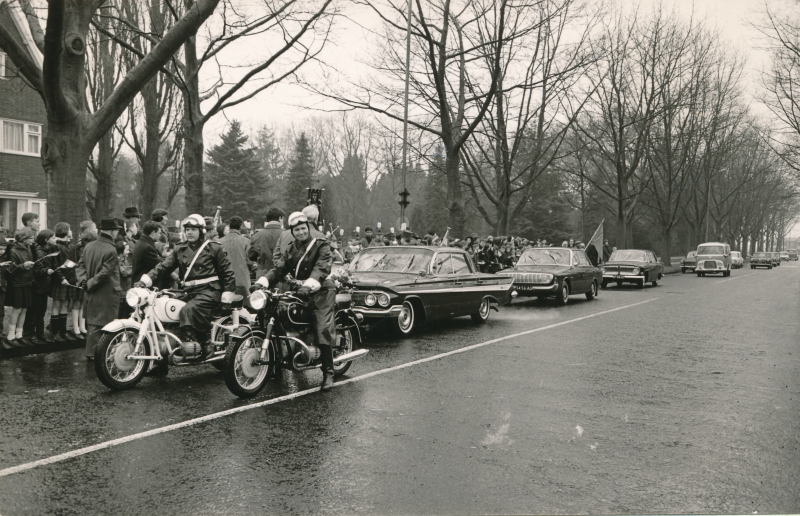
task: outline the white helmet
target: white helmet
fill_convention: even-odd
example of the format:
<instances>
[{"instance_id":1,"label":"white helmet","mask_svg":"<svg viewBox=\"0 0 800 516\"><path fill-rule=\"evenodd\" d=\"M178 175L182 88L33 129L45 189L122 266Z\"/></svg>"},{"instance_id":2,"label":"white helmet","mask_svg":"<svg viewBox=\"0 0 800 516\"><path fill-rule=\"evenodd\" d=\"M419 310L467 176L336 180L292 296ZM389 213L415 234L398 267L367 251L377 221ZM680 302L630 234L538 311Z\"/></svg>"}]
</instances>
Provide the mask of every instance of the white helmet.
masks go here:
<instances>
[{"instance_id":1,"label":"white helmet","mask_svg":"<svg viewBox=\"0 0 800 516\"><path fill-rule=\"evenodd\" d=\"M196 214L192 214L182 221L182 228L196 228L204 230L206 226L204 218L200 215Z\"/></svg>"},{"instance_id":2,"label":"white helmet","mask_svg":"<svg viewBox=\"0 0 800 516\"><path fill-rule=\"evenodd\" d=\"M304 224L308 225L308 218L304 213L300 212L293 212L288 219L288 225L290 230L300 224Z\"/></svg>"}]
</instances>

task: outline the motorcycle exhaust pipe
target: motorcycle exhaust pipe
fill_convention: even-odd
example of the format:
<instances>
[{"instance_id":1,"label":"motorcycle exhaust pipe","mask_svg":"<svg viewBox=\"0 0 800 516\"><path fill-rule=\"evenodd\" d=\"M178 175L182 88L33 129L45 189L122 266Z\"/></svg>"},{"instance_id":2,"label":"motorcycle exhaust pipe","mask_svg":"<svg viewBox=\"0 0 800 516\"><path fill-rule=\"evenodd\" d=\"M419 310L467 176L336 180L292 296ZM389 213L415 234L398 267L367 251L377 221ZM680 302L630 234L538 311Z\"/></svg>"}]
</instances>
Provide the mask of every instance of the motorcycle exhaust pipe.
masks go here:
<instances>
[{"instance_id":1,"label":"motorcycle exhaust pipe","mask_svg":"<svg viewBox=\"0 0 800 516\"><path fill-rule=\"evenodd\" d=\"M352 352L341 355L335 357L333 361L334 365L337 365L343 362L347 362L364 357L369 351L366 349L360 349Z\"/></svg>"}]
</instances>

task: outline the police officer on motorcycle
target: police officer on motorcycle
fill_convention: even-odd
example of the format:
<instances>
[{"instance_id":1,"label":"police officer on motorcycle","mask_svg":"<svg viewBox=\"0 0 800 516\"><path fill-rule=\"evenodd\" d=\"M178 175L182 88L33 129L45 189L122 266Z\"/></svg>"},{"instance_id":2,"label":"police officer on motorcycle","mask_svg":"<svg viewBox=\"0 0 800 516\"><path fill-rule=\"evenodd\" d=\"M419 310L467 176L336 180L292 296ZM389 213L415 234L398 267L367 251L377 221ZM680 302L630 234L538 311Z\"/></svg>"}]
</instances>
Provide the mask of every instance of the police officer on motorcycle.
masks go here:
<instances>
[{"instance_id":1,"label":"police officer on motorcycle","mask_svg":"<svg viewBox=\"0 0 800 516\"><path fill-rule=\"evenodd\" d=\"M179 317L181 339L184 343L196 342L202 346L202 353L196 359L206 360L214 355L214 345L209 342L211 323L214 310L222 303L229 303L233 302L236 285L234 273L224 249L220 243L204 239L206 223L201 215L193 214L183 221L183 225L186 241L176 245L174 251L152 270L141 277L140 283L149 288L160 277L168 277L176 268L186 295L186 305L180 310Z\"/></svg>"},{"instance_id":2,"label":"police officer on motorcycle","mask_svg":"<svg viewBox=\"0 0 800 516\"><path fill-rule=\"evenodd\" d=\"M312 314L312 326L321 355L321 363L323 375L321 390L326 391L332 389L334 373L332 345L336 335L335 316L335 302L336 292L334 283L328 279L331 269L332 259L330 246L326 240L311 237L308 219L302 212L293 212L288 219L288 225L295 240L285 248L271 270L255 283L267 288L283 280L290 272L301 285L297 293L298 298L308 299L308 307Z\"/></svg>"}]
</instances>

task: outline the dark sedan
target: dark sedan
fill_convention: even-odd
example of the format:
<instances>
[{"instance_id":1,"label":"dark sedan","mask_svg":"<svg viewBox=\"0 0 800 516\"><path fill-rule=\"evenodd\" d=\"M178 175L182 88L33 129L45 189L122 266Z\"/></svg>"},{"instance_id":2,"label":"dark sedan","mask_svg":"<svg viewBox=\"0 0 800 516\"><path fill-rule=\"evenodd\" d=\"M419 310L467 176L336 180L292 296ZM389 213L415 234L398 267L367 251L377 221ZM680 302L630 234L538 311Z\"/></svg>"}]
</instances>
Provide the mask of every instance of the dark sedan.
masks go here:
<instances>
[{"instance_id":1,"label":"dark sedan","mask_svg":"<svg viewBox=\"0 0 800 516\"><path fill-rule=\"evenodd\" d=\"M543 298L548 297L555 297L560 305L565 305L572 294L585 294L590 301L597 295L602 276L600 269L592 265L585 252L580 249L546 247L526 249L520 256L515 267L504 270L497 275L514 278L514 290L520 296Z\"/></svg>"},{"instance_id":2,"label":"dark sedan","mask_svg":"<svg viewBox=\"0 0 800 516\"><path fill-rule=\"evenodd\" d=\"M764 267L769 269L773 269L773 258L770 252L757 252L751 257L750 261L751 269L754 269L758 267Z\"/></svg>"},{"instance_id":3,"label":"dark sedan","mask_svg":"<svg viewBox=\"0 0 800 516\"><path fill-rule=\"evenodd\" d=\"M683 273L690 272L694 272L696 268L697 264L697 251L690 251L685 258L681 259L681 272Z\"/></svg>"},{"instance_id":4,"label":"dark sedan","mask_svg":"<svg viewBox=\"0 0 800 516\"><path fill-rule=\"evenodd\" d=\"M351 295L354 311L362 315L368 325L390 319L401 335L408 335L425 323L439 319L469 315L477 322L487 321L493 305L504 305L511 301L512 280L506 277L478 272L467 253L459 248L416 246L389 246L368 248L359 253L347 268L351 281L357 286Z\"/></svg>"},{"instance_id":5,"label":"dark sedan","mask_svg":"<svg viewBox=\"0 0 800 516\"><path fill-rule=\"evenodd\" d=\"M601 267L603 271L602 288L606 287L608 283L613 282L620 286L625 282L633 283L643 288L648 281L654 286L658 286L658 282L663 276L664 266L651 250L630 250L618 250L613 252L606 263Z\"/></svg>"}]
</instances>

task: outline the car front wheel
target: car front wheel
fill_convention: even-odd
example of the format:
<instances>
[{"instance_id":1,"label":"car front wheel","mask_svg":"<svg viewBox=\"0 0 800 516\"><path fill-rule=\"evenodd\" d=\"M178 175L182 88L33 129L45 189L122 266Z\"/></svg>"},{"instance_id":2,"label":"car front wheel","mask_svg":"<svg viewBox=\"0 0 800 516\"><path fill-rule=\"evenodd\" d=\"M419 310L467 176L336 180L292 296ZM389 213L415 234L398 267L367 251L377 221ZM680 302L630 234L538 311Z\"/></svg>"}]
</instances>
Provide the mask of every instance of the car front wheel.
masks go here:
<instances>
[{"instance_id":1,"label":"car front wheel","mask_svg":"<svg viewBox=\"0 0 800 516\"><path fill-rule=\"evenodd\" d=\"M406 336L411 334L417 326L416 318L417 318L416 308L411 301L405 301L402 306L401 310L396 320L395 326L398 332L402 336Z\"/></svg>"},{"instance_id":2,"label":"car front wheel","mask_svg":"<svg viewBox=\"0 0 800 516\"><path fill-rule=\"evenodd\" d=\"M484 298L480 304L477 312L472 314L471 315L472 320L477 323L482 323L487 321L489 317L490 313L490 302L489 298Z\"/></svg>"},{"instance_id":3,"label":"car front wheel","mask_svg":"<svg viewBox=\"0 0 800 516\"><path fill-rule=\"evenodd\" d=\"M559 292L557 299L558 304L563 306L567 304L569 297L570 289L568 283L564 282Z\"/></svg>"}]
</instances>

